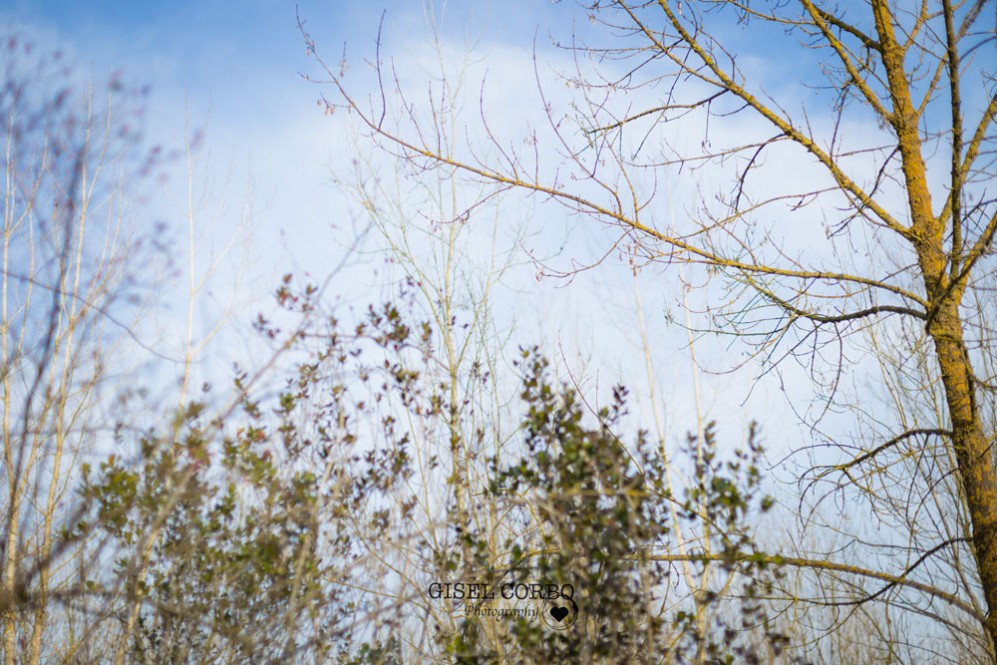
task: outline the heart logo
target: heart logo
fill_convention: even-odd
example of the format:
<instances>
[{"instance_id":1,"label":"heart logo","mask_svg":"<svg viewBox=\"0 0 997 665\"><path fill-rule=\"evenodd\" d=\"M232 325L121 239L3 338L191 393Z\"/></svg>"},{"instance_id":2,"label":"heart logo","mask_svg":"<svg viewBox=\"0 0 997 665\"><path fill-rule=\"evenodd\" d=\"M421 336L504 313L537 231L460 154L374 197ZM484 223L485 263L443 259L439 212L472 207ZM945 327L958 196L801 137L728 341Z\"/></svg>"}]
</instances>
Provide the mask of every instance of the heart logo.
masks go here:
<instances>
[{"instance_id":1,"label":"heart logo","mask_svg":"<svg viewBox=\"0 0 997 665\"><path fill-rule=\"evenodd\" d=\"M579 609L572 598L564 596L554 598L549 598L544 601L540 613L540 617L547 627L557 631L566 630L572 627L575 623L578 617Z\"/></svg>"},{"instance_id":2,"label":"heart logo","mask_svg":"<svg viewBox=\"0 0 997 665\"><path fill-rule=\"evenodd\" d=\"M564 620L568 615L570 613L568 608L564 607L551 607L549 611L550 615L555 618L559 622Z\"/></svg>"}]
</instances>

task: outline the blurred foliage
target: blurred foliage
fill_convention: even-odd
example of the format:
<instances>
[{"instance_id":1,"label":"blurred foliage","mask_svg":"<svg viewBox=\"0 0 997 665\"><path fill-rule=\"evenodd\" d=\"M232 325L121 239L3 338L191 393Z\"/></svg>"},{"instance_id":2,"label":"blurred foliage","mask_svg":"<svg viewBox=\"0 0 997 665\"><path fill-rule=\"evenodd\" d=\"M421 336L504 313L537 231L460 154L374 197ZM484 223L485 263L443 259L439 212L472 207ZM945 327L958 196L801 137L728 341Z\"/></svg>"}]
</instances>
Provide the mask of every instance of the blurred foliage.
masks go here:
<instances>
[{"instance_id":1,"label":"blurred foliage","mask_svg":"<svg viewBox=\"0 0 997 665\"><path fill-rule=\"evenodd\" d=\"M746 451L735 450L727 460L720 454L712 424L683 451L693 478L678 498L669 493L665 456L640 430L626 446L616 432L625 429L627 390L617 386L607 407L591 410L573 388L553 384L548 363L536 348L524 350L515 365L521 375L522 422L515 455L488 459L486 487L476 488L479 505L505 513L507 527L500 534L479 528L456 508L459 475L448 475L442 531L419 529L420 495L411 485L417 432L436 432L437 439L417 442L423 453L454 446L448 386L429 379L434 358L432 326L409 322L398 304L369 309L350 329L334 317L316 316L316 288L294 289L289 275L276 295L279 303L307 323L285 333L261 316L257 330L297 358L296 369L269 398L256 399L251 376L239 369L233 381L239 408L211 416L206 400L187 404L167 431L149 430L139 439L137 461L114 456L83 470L82 496L92 508L89 518L78 525L79 537L100 537L115 560L110 572L91 574L86 586L121 601L140 600L140 620L128 647L131 661L152 663L288 661L306 657L350 663L403 663L404 645L412 640L412 616L403 591L389 601L364 592L363 579L391 576L388 550L403 546L422 553L427 565L417 576L420 582L474 580L539 583L573 591L574 625L555 631L534 615L499 619L501 642L497 644L495 618L476 616L467 602L454 626L426 625L442 657L459 662L522 661L611 662L764 662L782 653L787 637L770 629L763 598L780 572L756 547L751 535L755 520L772 505L761 492L760 447L752 427ZM708 594L694 595L678 573L681 558L668 558L674 535L673 513L690 539L709 539L710 550L691 548L684 557L701 581L710 567L724 583ZM545 608L543 597L530 599L538 612ZM705 633L698 617L712 617Z\"/></svg>"}]
</instances>

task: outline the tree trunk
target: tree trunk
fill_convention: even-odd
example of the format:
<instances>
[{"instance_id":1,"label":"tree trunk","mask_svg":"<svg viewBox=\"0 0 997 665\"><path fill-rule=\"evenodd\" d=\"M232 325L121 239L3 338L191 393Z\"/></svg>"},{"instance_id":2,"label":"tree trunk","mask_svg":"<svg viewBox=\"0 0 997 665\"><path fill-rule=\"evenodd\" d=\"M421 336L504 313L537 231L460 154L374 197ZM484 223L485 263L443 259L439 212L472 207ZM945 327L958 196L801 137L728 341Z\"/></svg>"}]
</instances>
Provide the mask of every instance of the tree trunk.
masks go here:
<instances>
[{"instance_id":1,"label":"tree trunk","mask_svg":"<svg viewBox=\"0 0 997 665\"><path fill-rule=\"evenodd\" d=\"M994 459L994 449L984 432L974 393L973 376L969 358L964 345L962 328L955 301L951 299L941 309L928 329L935 346L950 417L959 475L972 522L972 539L987 608L986 630L989 634L992 648L997 646L997 471Z\"/></svg>"},{"instance_id":2,"label":"tree trunk","mask_svg":"<svg viewBox=\"0 0 997 665\"><path fill-rule=\"evenodd\" d=\"M891 11L887 0L873 0L872 7L893 110L889 120L896 133L911 218L910 238L915 249L929 307L927 331L935 346L952 430L952 441L958 466L958 473L972 525L972 541L987 608L985 627L990 639L991 655L997 658L997 476L995 472L994 453L984 433L974 393L975 389L971 364L964 342L959 309L966 282L951 284L945 271L950 262L960 262L959 248L953 247L952 257L945 249L945 219L934 215L918 126L920 112L912 100L908 76L905 66L906 48L897 41Z\"/></svg>"}]
</instances>

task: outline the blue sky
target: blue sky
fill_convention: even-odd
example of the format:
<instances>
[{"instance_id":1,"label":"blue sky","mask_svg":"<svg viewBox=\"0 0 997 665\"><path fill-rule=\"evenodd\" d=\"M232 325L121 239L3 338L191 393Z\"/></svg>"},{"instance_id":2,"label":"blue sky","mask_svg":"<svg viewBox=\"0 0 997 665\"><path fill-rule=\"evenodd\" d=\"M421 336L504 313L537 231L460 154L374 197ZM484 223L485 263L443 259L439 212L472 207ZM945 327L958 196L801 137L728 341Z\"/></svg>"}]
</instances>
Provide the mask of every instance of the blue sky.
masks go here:
<instances>
[{"instance_id":1,"label":"blue sky","mask_svg":"<svg viewBox=\"0 0 997 665\"><path fill-rule=\"evenodd\" d=\"M303 213L292 209L303 200L319 200L317 214L341 204L334 193L301 189L307 184L328 188L329 167L339 148L331 138L330 122L315 107L321 89L302 80L301 73L315 73L315 63L307 58L297 21L300 16L326 56L337 62L345 48L356 76L364 74L363 60L370 58L383 15L386 45L386 56L405 60L404 45L416 35L427 35L434 23L461 46L512 39L528 51L542 16L554 11L549 3L525 2L453 3L460 11L448 6L425 7L419 0L381 4L361 2L276 2L272 0L252 0L235 5L227 2L104 2L92 3L16 0L0 13L10 18L44 48L66 50L78 68L92 70L98 77L119 69L135 85L149 85L152 91L146 130L150 141L173 147L182 140L185 115L193 127L206 126L213 161L248 166L274 214L300 219ZM545 49L550 41L540 38L537 46Z\"/></svg>"},{"instance_id":2,"label":"blue sky","mask_svg":"<svg viewBox=\"0 0 997 665\"><path fill-rule=\"evenodd\" d=\"M478 194L430 173L422 182L364 141L354 114L324 114L318 96L336 92L303 80L302 74L323 78L298 29L299 16L327 62L336 68L344 53L349 66L347 85L360 101L377 92L369 63L383 18L382 59L393 66L405 91L421 110L440 84L433 49L434 30L449 73L467 72L456 134L484 152L479 102L502 145L530 152L527 128L538 127L540 152L552 173L558 145L546 121L562 122L587 100L556 75L573 71L572 54L550 43L576 35L610 45L618 36L592 25L574 0L398 0L378 3L367 0L112 0L0 0L0 24L35 42L40 50L63 49L78 68L101 79L118 70L130 84L150 86L144 135L169 151L183 148L186 128L206 131L195 164L197 274L207 284L196 310L195 339L207 338L220 320L228 325L199 354L194 385L210 382L223 394L231 379L233 360L251 367L267 358L249 326L258 311L272 309L272 294L286 272L320 282L341 259L374 205L397 230L410 229L416 260L429 269L442 263L433 234L435 205L460 207ZM470 301L483 291L491 256L511 264L491 293L497 335L506 338L506 387L514 381L511 363L517 346L537 344L555 361L561 379L574 380L594 405L618 382L631 387L633 421L676 448L697 425L697 413L719 422L719 436L726 446L743 445L748 422L757 419L772 462L827 438L860 446L894 424L887 384L872 354L855 343L827 349L828 363L791 358L772 371L748 355L748 345L735 335L698 335L693 346L682 323L704 330L731 294L701 267L652 262L634 275L624 250L610 252L605 263L565 281L544 275L534 256L563 271L600 257L622 237L619 230L538 199L504 196L476 210L460 245L457 295ZM741 50L737 63L762 91L782 100L797 120L861 148L882 141L884 128L859 113L834 132L830 100L814 89L814 50L803 51L777 27L764 30L727 23L720 28L727 46ZM823 225L836 214L833 205L814 206L791 218L797 200L786 196L761 214L755 240L774 230L768 246L746 248L768 257L848 267L850 262L902 267L910 256L889 254L872 234L833 239ZM721 167L630 170L639 189L655 194L642 219L665 228L677 219L694 229L693 205L730 191L733 159ZM329 294L361 309L390 297L407 271L385 253L386 240L371 233L353 264L333 281ZM145 293L159 299L141 341L174 360L160 375L173 380L180 375L186 277L179 271ZM762 156L767 168L750 174L750 194L758 201L825 186L811 159L783 144ZM710 139L714 150L773 135L772 127L750 116L712 117L708 138L701 118L691 114L668 129L675 150L696 152ZM163 163L165 182L151 195L144 220L166 222L179 255L186 251L184 159L175 157ZM840 401L815 430L800 423L826 406L809 372L834 380L835 359L843 356ZM640 110L660 102L665 85L611 98L615 111ZM848 165L866 181L875 176L876 163L859 153ZM882 199L903 218L905 204L898 185ZM363 198L353 160L363 166L374 196ZM155 375L136 373L134 381L166 385L167 400L175 386ZM947 168L944 147L928 157L943 177ZM968 110L987 94L982 85L966 94ZM552 112L545 116L535 76L540 78ZM624 140L639 144L641 127L629 125ZM588 194L584 174L566 185ZM565 134L576 140L582 133L567 120ZM837 520L844 512L829 501L824 506ZM789 335L775 351L786 352L795 340ZM622 78L629 63L605 71ZM858 0L841 0L849 10L866 4ZM791 478L795 470L788 464L775 472ZM798 109L816 99L804 121ZM686 80L684 89L693 99L698 89ZM847 507L861 516L866 506Z\"/></svg>"},{"instance_id":3,"label":"blue sky","mask_svg":"<svg viewBox=\"0 0 997 665\"><path fill-rule=\"evenodd\" d=\"M383 59L395 61L403 75L416 82L434 26L455 54L472 47L477 63L474 76L487 75L501 112L492 120L515 134L539 107L532 62L535 47L543 77L553 69L570 70L570 55L551 46L551 33L561 40L592 29L584 12L570 2L553 3L542 0L462 2L427 7L418 0L388 3L249 0L245 2L56 2L16 0L0 10L44 46L66 49L79 66L100 76L120 68L130 82L151 86L147 132L150 141L173 147L182 146L185 117L192 127L208 127L196 184L205 194L204 254L209 258L235 239L228 263L215 277L215 302L201 313L208 322L231 302L241 303L234 316L247 320L268 297L282 273L307 271L318 277L338 260L353 225L363 223L363 207L331 181L349 171L349 120L324 116L315 104L322 88L302 81L301 73L316 74L315 63L308 59L296 17L301 16L326 59L337 64L345 45L351 79L360 91L370 90L370 71L363 63L373 56L378 27L384 15ZM601 269L580 274L572 284L537 279L535 266L523 265L509 277L505 311L517 313L515 343L545 342L553 354L562 350L571 363L586 364L602 389L620 380L638 386L645 380L638 336L634 331L633 280L623 261L613 258ZM682 294L675 271L652 268L643 272L639 285L650 336L659 353L655 360L661 400L667 403L679 435L689 428L693 406L686 334L664 324L664 311L679 312ZM554 208L510 207L509 216L530 217L534 232L526 247L546 256L566 247L554 262L564 267L573 256L598 256L617 234L568 220ZM789 421L779 380L753 390L747 410L740 405L748 395L752 371L703 378L704 404L730 421L732 432L741 432L745 421L762 413L773 420ZM389 273L376 257L367 256L369 263L350 282L354 302L378 301ZM745 64L766 75L768 86L799 86L789 75L804 65L768 51ZM698 347L699 359L718 369L743 356L724 341ZM688 183L663 183L677 202L672 214L681 214L681 200L695 191ZM173 223L179 216L163 195L154 214ZM182 187L182 169L176 168L166 189ZM743 127L728 128L735 136Z\"/></svg>"},{"instance_id":4,"label":"blue sky","mask_svg":"<svg viewBox=\"0 0 997 665\"><path fill-rule=\"evenodd\" d=\"M454 133L484 151L479 103L502 144L529 151L527 127L538 127L540 155L551 157L559 147L546 121L563 121L584 98L556 76L573 68L572 54L550 43L577 34L612 45L613 33L591 26L584 12L570 0L455 0L448 5L409 0L388 3L303 0L299 3L264 0L179 2L0 0L0 25L10 25L45 49L64 49L79 67L101 78L118 69L133 84L151 86L145 131L149 141L173 149L183 147L185 126L207 129L196 163L198 276L208 280L206 297L198 306L195 338L207 335L226 317L234 324L202 350L197 379L227 386L233 361L253 365L250 323L259 309L267 310L283 273L306 273L319 282L340 260L355 234L368 220L366 204L380 206L389 222L412 231L412 249L425 267L440 264L431 232L435 203L473 200L477 191L451 191L447 180L405 178L398 163L371 148L351 114L325 115L316 101L331 89L303 81L301 74L321 76L296 25L300 15L326 61L336 68L344 52L350 67L347 84L361 102L376 91L369 63L383 15L382 56L423 111L430 92L440 92L432 39L435 29L448 72L467 66L462 111ZM695 360L710 371L694 372L690 338L680 323L703 330L731 294L698 267L651 263L634 276L624 251L610 252L604 264L563 281L543 275L528 253L564 270L601 256L621 237L620 231L583 216L573 218L549 202L507 195L476 211L461 244L460 296L471 300L481 291L490 251L511 265L491 294L498 335L507 337L507 376L517 346L538 344L555 360L562 379L577 380L585 396L604 395L618 382L631 387L633 420L676 447L696 425L697 412L718 422L721 442L742 444L749 420L758 420L771 461L830 439L861 446L895 424L890 395L869 340L858 335L843 346L825 349L828 361L790 358L773 371L748 356L748 345L735 335L699 336L694 343ZM750 174L750 196L780 200L761 214L756 239L773 229L767 246L747 248L770 257L848 268L852 262L878 271L910 264L909 254L891 252L868 227L835 240L825 227L838 211L825 203L792 216L786 190L815 191L825 184L810 158L782 144L762 156L767 168ZM744 49L737 62L760 90L780 99L799 122L861 149L882 142L884 129L866 113L852 115L836 133L829 100L814 88L814 50L802 50L778 30L728 25L722 26L726 46ZM694 225L692 206L730 188L733 161L707 169L631 169L639 188L656 193L642 220L667 227L675 219ZM330 294L361 308L386 298L405 274L372 233L353 266L333 282ZM691 115L668 129L675 150L696 152L709 140L714 150L774 135L771 127L754 117L712 117L708 138L701 118ZM163 300L144 342L178 359L184 291L183 277L156 284L154 294ZM167 222L180 253L185 249L183 159L163 164L168 178L149 203L149 217ZM836 358L843 358L839 401L815 430L800 423L827 405L814 386L813 375L835 380ZM631 95L612 97L615 111L640 110L658 103L664 87L649 86ZM381 179L369 201L359 194L353 160ZM868 183L878 168L868 153L855 153L847 167ZM928 157L940 189L948 168L944 145ZM903 219L906 203L898 185L880 198ZM988 93L982 85L966 91L967 114ZM552 118L545 117L535 77L541 78ZM640 126L630 126L624 140L640 143ZM774 350L785 353L794 341L790 335ZM683 90L693 98L698 89L687 81ZM804 122L799 108L813 101ZM775 472L794 477L789 464ZM857 1L839 3L850 9L864 5ZM567 121L565 133L582 134ZM880 325L882 336L898 331Z\"/></svg>"}]
</instances>

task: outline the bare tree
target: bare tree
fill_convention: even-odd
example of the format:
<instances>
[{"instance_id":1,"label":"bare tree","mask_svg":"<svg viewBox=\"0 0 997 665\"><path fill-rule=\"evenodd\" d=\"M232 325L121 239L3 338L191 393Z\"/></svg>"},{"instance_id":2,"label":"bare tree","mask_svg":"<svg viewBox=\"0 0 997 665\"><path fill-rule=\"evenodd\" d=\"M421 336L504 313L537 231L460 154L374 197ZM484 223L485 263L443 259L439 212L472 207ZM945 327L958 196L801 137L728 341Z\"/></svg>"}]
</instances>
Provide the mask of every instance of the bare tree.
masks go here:
<instances>
[{"instance_id":1,"label":"bare tree","mask_svg":"<svg viewBox=\"0 0 997 665\"><path fill-rule=\"evenodd\" d=\"M134 282L140 235L127 221L140 191L132 187L150 167L154 156L139 150L134 125L141 94L115 77L103 84L79 78L58 54L38 53L28 41L10 35L2 46L3 85L0 96L4 189L0 300L0 372L5 491L2 507L3 539L2 595L3 655L8 664L20 653L30 664L43 660L59 597L75 581L78 565L91 555L85 539L65 537L73 528L73 500L79 464L111 441L111 427L105 411L112 399L102 388L108 373L126 368L134 314L121 297Z\"/></svg>"},{"instance_id":2,"label":"bare tree","mask_svg":"<svg viewBox=\"0 0 997 665\"><path fill-rule=\"evenodd\" d=\"M539 86L549 126L530 129L524 143L499 136L486 121L461 144L432 111L448 90L431 86L425 108L406 90L391 64L376 59L379 90L362 99L336 68L324 66L336 96L326 100L329 109L345 108L361 120L373 142L419 168L453 171L499 190L520 190L615 227L635 262L683 262L723 277L726 290L710 310L713 331L739 335L766 369L795 358L811 377L820 408L800 415L816 431L826 410L845 403L874 427L875 441L829 437L838 454L830 463L839 473L832 494L853 492L885 510L872 514L889 528L877 541L855 531L849 543L860 561L835 562L828 553L812 552L798 564L852 576L847 599L816 598L816 602L888 602L945 621L930 609L939 599L961 611L963 632L993 659L997 635L997 483L993 431L982 406L992 404L992 300L989 295L997 205L992 193L997 92L994 79L994 12L984 0L907 3L873 0L860 6L804 0L767 5L731 0L593 2L585 10L602 29L585 44L572 42L577 70L565 80L578 93L569 107L558 109ZM846 394L857 360L887 354L900 363L921 353L920 381L903 385L907 406L939 396L938 410L924 409L917 424L897 413L872 412ZM664 219L658 203L669 182L692 179L709 175L678 219ZM766 74L743 41L746 34L767 46L789 74L809 84L788 86ZM876 346L862 346L854 332L876 331ZM966 516L933 526L930 516L951 513ZM314 42L304 33L310 50L321 61Z\"/></svg>"}]
</instances>

